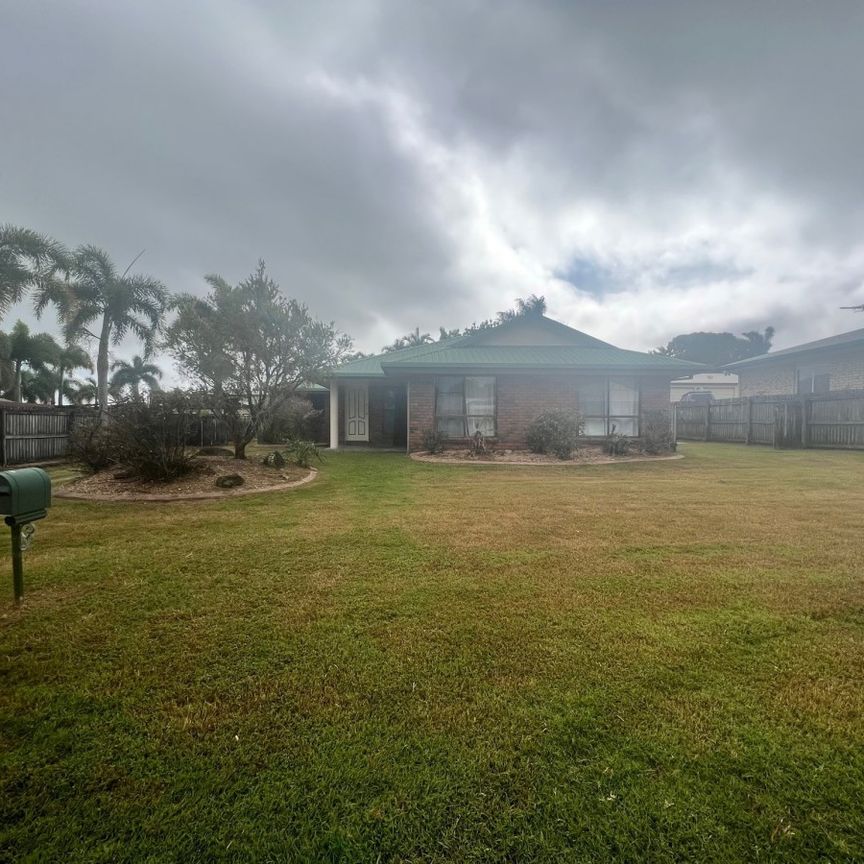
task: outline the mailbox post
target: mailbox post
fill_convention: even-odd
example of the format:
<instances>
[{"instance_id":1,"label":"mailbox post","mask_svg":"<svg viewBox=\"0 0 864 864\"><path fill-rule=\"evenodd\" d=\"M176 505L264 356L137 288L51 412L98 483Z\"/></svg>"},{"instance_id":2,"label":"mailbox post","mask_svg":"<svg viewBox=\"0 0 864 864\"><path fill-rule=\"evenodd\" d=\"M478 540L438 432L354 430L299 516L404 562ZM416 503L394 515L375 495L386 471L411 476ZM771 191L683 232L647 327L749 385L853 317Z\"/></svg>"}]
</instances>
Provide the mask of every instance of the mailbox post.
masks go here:
<instances>
[{"instance_id":1,"label":"mailbox post","mask_svg":"<svg viewBox=\"0 0 864 864\"><path fill-rule=\"evenodd\" d=\"M13 583L15 602L19 604L23 593L23 572L21 535L23 526L46 517L48 508L51 504L51 482L47 472L38 468L24 468L0 472L0 515L5 515L5 523L11 527L11 537L13 572Z\"/></svg>"}]
</instances>

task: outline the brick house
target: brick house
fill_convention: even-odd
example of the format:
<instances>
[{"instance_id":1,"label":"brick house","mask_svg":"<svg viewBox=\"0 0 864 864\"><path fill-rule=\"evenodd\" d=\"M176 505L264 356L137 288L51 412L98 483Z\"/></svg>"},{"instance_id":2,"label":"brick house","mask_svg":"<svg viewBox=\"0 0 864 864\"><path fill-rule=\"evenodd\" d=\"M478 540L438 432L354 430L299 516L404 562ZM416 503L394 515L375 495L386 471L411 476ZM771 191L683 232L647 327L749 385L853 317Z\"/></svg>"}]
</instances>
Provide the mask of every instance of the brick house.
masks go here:
<instances>
[{"instance_id":1,"label":"brick house","mask_svg":"<svg viewBox=\"0 0 864 864\"><path fill-rule=\"evenodd\" d=\"M670 408L670 381L705 367L663 356L620 349L544 316L523 316L497 326L468 335L355 360L333 370L330 375L330 448L373 447L421 450L425 432L436 429L455 446L465 442L478 430L503 447L524 447L528 426L542 412L553 409L577 410L584 419L586 438L607 436L613 425L618 433L638 438L642 413L650 409Z\"/></svg>"},{"instance_id":2,"label":"brick house","mask_svg":"<svg viewBox=\"0 0 864 864\"><path fill-rule=\"evenodd\" d=\"M741 396L808 394L841 390L864 390L864 329L860 329L736 362L725 367L728 371L738 373Z\"/></svg>"}]
</instances>

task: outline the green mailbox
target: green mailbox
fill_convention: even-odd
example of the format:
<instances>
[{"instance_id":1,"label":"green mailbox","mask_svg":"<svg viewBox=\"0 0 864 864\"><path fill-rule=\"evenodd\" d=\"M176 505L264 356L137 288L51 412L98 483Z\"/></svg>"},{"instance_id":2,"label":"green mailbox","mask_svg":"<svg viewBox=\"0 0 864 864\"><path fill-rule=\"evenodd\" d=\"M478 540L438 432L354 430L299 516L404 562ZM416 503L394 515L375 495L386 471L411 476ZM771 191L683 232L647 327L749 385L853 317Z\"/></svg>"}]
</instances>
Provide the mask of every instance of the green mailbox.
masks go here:
<instances>
[{"instance_id":1,"label":"green mailbox","mask_svg":"<svg viewBox=\"0 0 864 864\"><path fill-rule=\"evenodd\" d=\"M20 602L23 592L22 535L22 527L47 516L47 509L51 504L51 482L47 472L38 468L21 468L0 473L0 515L4 515L6 524L10 526L11 532L14 595L16 603ZM31 535L34 528L28 529Z\"/></svg>"},{"instance_id":2,"label":"green mailbox","mask_svg":"<svg viewBox=\"0 0 864 864\"><path fill-rule=\"evenodd\" d=\"M0 514L4 515L7 525L23 524L43 518L47 515L47 509L51 504L51 482L47 473L39 468L24 468L0 472Z\"/></svg>"}]
</instances>

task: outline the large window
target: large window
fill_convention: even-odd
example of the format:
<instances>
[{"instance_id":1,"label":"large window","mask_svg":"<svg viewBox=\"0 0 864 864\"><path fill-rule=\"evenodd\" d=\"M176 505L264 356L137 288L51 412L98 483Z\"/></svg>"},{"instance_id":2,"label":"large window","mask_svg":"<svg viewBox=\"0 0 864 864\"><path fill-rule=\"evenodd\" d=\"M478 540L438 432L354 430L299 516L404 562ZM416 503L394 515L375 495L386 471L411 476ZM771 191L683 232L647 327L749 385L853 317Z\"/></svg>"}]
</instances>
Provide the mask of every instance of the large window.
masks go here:
<instances>
[{"instance_id":1,"label":"large window","mask_svg":"<svg viewBox=\"0 0 864 864\"><path fill-rule=\"evenodd\" d=\"M797 369L797 394L803 394L821 393L830 391L830 374L827 367L823 366L813 366L809 367L801 367Z\"/></svg>"},{"instance_id":2,"label":"large window","mask_svg":"<svg viewBox=\"0 0 864 864\"><path fill-rule=\"evenodd\" d=\"M639 412L639 388L637 379L623 377L586 379L580 386L578 393L578 410L584 421L583 435L595 437L609 435L614 427L615 433L628 436L637 436L639 432L638 416Z\"/></svg>"},{"instance_id":3,"label":"large window","mask_svg":"<svg viewBox=\"0 0 864 864\"><path fill-rule=\"evenodd\" d=\"M460 438L469 437L479 431L485 436L494 437L496 433L495 420L495 378L484 376L450 376L438 378L436 382L436 401L435 406L436 428L438 432L449 438Z\"/></svg>"}]
</instances>

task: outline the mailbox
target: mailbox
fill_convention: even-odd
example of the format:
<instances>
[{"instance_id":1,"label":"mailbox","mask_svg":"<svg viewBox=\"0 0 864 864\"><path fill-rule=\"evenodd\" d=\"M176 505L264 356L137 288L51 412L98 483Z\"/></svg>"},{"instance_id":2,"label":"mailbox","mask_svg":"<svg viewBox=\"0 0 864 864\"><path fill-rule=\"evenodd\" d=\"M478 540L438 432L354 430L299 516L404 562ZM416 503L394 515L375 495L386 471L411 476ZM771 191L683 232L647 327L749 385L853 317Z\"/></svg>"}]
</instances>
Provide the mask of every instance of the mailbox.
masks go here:
<instances>
[{"instance_id":1,"label":"mailbox","mask_svg":"<svg viewBox=\"0 0 864 864\"><path fill-rule=\"evenodd\" d=\"M47 515L47 509L51 504L51 482L47 472L38 468L24 468L0 472L0 515L5 515L5 522L10 525L20 525L43 518Z\"/></svg>"}]
</instances>

